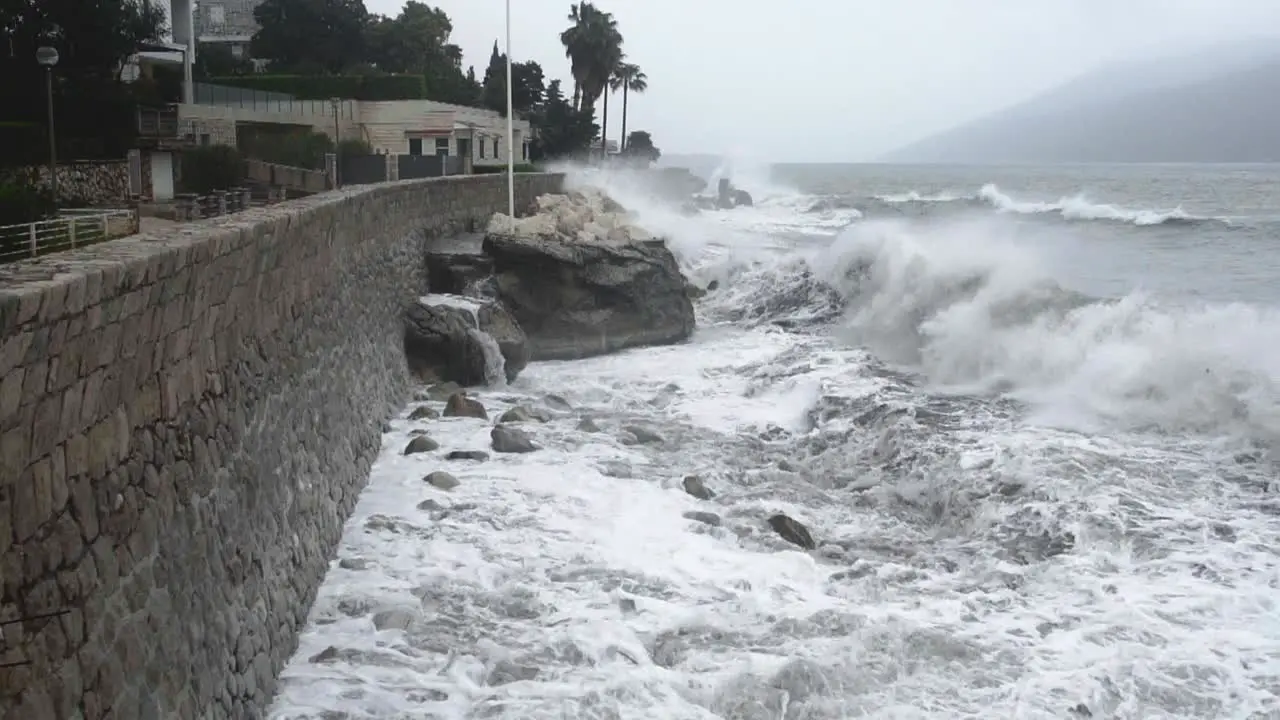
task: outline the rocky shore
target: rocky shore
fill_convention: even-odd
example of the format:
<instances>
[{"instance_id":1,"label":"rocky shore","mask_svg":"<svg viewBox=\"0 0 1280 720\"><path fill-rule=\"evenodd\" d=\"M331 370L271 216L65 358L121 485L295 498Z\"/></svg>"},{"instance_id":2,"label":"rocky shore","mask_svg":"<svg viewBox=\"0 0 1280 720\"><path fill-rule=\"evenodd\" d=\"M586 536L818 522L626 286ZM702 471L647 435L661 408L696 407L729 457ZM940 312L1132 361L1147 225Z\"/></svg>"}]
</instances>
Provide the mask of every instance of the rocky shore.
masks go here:
<instances>
[{"instance_id":1,"label":"rocky shore","mask_svg":"<svg viewBox=\"0 0 1280 720\"><path fill-rule=\"evenodd\" d=\"M423 380L444 380L470 386L513 381L529 361L576 359L637 347L677 343L688 339L696 327L692 298L701 292L683 274L666 243L637 225L630 213L598 191L539 196L534 213L521 219L495 214L483 236L455 240L428 254L426 261L431 292L405 310L405 350L412 371Z\"/></svg>"}]
</instances>

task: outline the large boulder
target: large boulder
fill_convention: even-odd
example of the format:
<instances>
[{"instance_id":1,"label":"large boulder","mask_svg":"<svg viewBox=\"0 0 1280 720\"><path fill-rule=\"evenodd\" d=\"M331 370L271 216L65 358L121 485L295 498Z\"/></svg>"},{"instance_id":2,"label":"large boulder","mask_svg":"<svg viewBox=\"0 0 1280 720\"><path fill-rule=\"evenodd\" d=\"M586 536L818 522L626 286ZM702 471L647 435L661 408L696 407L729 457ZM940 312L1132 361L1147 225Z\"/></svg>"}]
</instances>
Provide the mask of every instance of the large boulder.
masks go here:
<instances>
[{"instance_id":1,"label":"large boulder","mask_svg":"<svg viewBox=\"0 0 1280 720\"><path fill-rule=\"evenodd\" d=\"M494 384L513 381L530 360L524 332L501 305L493 300L438 294L423 297L405 310L405 351L411 372L424 379L434 378L466 386Z\"/></svg>"},{"instance_id":2,"label":"large boulder","mask_svg":"<svg viewBox=\"0 0 1280 720\"><path fill-rule=\"evenodd\" d=\"M492 290L528 336L531 360L583 358L638 346L669 344L688 339L695 327L694 309L686 290L687 283L666 243L633 224L627 213L598 192L546 195L538 198L536 215L515 219L500 214L493 217L483 242L483 252L492 259L494 271Z\"/></svg>"}]
</instances>

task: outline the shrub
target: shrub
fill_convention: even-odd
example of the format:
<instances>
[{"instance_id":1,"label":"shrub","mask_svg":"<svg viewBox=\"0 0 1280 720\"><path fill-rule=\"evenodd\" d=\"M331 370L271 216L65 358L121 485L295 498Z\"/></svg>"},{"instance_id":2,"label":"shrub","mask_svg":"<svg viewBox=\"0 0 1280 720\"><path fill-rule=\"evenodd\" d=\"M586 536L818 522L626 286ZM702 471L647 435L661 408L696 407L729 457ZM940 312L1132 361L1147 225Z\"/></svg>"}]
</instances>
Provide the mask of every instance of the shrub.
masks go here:
<instances>
[{"instance_id":1,"label":"shrub","mask_svg":"<svg viewBox=\"0 0 1280 720\"><path fill-rule=\"evenodd\" d=\"M13 179L0 182L0 225L9 225L24 224L39 221L55 215L57 211L57 206L49 189Z\"/></svg>"},{"instance_id":2,"label":"shrub","mask_svg":"<svg viewBox=\"0 0 1280 720\"><path fill-rule=\"evenodd\" d=\"M473 174L501 174L507 172L507 166L504 164L498 166L488 165L484 166L474 165L472 169ZM542 171L533 164L525 163L518 163L514 165L514 173L537 173Z\"/></svg>"},{"instance_id":3,"label":"shrub","mask_svg":"<svg viewBox=\"0 0 1280 720\"><path fill-rule=\"evenodd\" d=\"M184 193L206 194L215 190L225 190L240 185L244 177L243 161L240 154L235 148L224 145L209 145L191 149L183 152L181 156L181 175L179 186Z\"/></svg>"}]
</instances>

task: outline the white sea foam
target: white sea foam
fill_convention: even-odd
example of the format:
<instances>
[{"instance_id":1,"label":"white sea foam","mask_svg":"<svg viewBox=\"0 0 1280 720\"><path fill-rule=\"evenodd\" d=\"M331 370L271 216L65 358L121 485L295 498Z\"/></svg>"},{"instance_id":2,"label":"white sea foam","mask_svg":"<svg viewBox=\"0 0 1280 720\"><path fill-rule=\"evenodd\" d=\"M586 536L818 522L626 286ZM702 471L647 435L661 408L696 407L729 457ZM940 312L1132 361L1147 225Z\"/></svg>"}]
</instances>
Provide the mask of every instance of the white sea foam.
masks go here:
<instances>
[{"instance_id":1,"label":"white sea foam","mask_svg":"<svg viewBox=\"0 0 1280 720\"><path fill-rule=\"evenodd\" d=\"M700 329L690 343L579 361L531 364L511 387L477 392L493 417L514 404L538 405L555 392L550 421L525 426L541 449L477 462L444 460L450 450L489 450L490 422L471 419L395 420L277 696L272 718L435 718L705 720L868 718L1280 718L1280 512L1266 430L1274 428L1280 323L1263 307L1174 305L1140 295L1104 303L1063 292L1033 248L1008 241L994 224L855 223L831 246L781 247L757 214L732 212L686 217L619 196L672 244L695 277L723 282L700 306ZM774 328L767 313L810 318L791 304L740 320L746 310L787 292L808 303L805 270L840 287L851 304L835 333L825 327ZM805 553L778 538L764 521L779 511L806 523L821 547ZM401 455L413 430L425 430L442 445L436 453ZM694 472L718 493L710 502L692 499L678 485ZM455 473L461 484L447 493L421 481L436 469ZM661 445L628 445L631 424L662 435ZM715 512L720 528L682 516L689 511ZM380 618L408 629L375 630L373 616ZM602 432L580 430L582 417L592 417Z\"/></svg>"}]
</instances>

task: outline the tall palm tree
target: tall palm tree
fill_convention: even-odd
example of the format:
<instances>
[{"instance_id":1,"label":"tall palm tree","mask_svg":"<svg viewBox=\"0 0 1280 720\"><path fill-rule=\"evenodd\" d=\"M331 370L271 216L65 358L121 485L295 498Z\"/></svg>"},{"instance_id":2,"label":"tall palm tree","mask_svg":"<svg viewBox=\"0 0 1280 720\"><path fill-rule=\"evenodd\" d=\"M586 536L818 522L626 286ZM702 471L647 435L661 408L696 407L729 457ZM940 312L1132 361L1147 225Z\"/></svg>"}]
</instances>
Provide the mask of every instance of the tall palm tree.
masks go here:
<instances>
[{"instance_id":1,"label":"tall palm tree","mask_svg":"<svg viewBox=\"0 0 1280 720\"><path fill-rule=\"evenodd\" d=\"M572 4L568 18L573 24L560 35L571 63L571 70L575 84L575 107L585 112L593 112L595 103L604 91L615 68L621 61L623 38L612 15L597 8L591 3L586 1Z\"/></svg>"},{"instance_id":2,"label":"tall palm tree","mask_svg":"<svg viewBox=\"0 0 1280 720\"><path fill-rule=\"evenodd\" d=\"M620 149L626 150L627 134L628 92L644 93L647 89L647 75L635 64L623 62L616 69L610 84L612 91L622 90L623 96L622 125L622 138Z\"/></svg>"},{"instance_id":3,"label":"tall palm tree","mask_svg":"<svg viewBox=\"0 0 1280 720\"><path fill-rule=\"evenodd\" d=\"M624 65L625 53L619 53L619 58L618 62L612 69L608 77L603 93L601 132L601 162L607 161L607 154L608 103L610 94L618 89L616 79L620 70Z\"/></svg>"}]
</instances>

